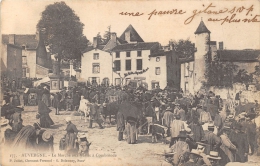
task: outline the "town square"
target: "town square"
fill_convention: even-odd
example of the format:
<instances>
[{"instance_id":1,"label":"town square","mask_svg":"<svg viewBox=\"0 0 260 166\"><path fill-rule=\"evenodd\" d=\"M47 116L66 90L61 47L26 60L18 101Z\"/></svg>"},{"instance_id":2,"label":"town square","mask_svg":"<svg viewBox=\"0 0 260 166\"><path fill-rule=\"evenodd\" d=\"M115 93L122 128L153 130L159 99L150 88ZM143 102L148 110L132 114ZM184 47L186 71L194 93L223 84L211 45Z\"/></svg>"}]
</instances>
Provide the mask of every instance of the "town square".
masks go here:
<instances>
[{"instance_id":1,"label":"town square","mask_svg":"<svg viewBox=\"0 0 260 166\"><path fill-rule=\"evenodd\" d=\"M1 2L1 112L0 165L6 166L13 165L103 165L186 166L215 166L260 165L260 119L259 115L260 83L260 34L259 11L260 5L258 1L248 1L224 2L189 1L190 7L179 1L70 1L7 0Z\"/></svg>"}]
</instances>

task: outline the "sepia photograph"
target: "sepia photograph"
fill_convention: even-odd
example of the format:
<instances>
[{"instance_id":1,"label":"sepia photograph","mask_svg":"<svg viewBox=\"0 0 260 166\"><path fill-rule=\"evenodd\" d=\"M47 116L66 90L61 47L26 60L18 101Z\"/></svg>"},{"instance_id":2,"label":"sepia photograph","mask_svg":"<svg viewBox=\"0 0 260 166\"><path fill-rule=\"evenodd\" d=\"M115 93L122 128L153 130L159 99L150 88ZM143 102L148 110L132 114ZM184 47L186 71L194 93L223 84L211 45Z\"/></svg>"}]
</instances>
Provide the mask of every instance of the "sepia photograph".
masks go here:
<instances>
[{"instance_id":1,"label":"sepia photograph","mask_svg":"<svg viewBox=\"0 0 260 166\"><path fill-rule=\"evenodd\" d=\"M1 109L0 146L0 166L149 166L255 166L260 165L260 72L260 0L186 0L182 1L174 0L59 0L2 0L0 12L1 70L0 105Z\"/></svg>"}]
</instances>

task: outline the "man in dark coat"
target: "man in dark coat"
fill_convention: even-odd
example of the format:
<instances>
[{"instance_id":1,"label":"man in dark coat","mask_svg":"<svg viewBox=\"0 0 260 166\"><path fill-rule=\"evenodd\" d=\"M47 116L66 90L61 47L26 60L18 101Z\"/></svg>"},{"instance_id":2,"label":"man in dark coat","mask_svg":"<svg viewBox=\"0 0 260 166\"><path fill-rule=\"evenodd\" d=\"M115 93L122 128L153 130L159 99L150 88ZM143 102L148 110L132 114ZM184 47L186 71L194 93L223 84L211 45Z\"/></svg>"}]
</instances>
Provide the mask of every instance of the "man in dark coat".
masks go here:
<instances>
[{"instance_id":1,"label":"man in dark coat","mask_svg":"<svg viewBox=\"0 0 260 166\"><path fill-rule=\"evenodd\" d=\"M62 96L58 91L54 96L54 107L56 110L55 115L59 115L59 112L61 108L60 104L62 97Z\"/></svg>"},{"instance_id":2,"label":"man in dark coat","mask_svg":"<svg viewBox=\"0 0 260 166\"><path fill-rule=\"evenodd\" d=\"M126 128L127 136L127 140L128 144L135 144L136 142L137 125L137 119L132 117L127 117L126 122L127 120Z\"/></svg>"},{"instance_id":3,"label":"man in dark coat","mask_svg":"<svg viewBox=\"0 0 260 166\"><path fill-rule=\"evenodd\" d=\"M125 128L125 121L124 116L122 112L118 112L117 115L117 131L119 132L118 135L118 141L124 140L123 139L123 132Z\"/></svg>"},{"instance_id":4,"label":"man in dark coat","mask_svg":"<svg viewBox=\"0 0 260 166\"><path fill-rule=\"evenodd\" d=\"M74 110L78 110L80 103L80 98L81 98L77 90L76 92L73 96L73 104Z\"/></svg>"},{"instance_id":5,"label":"man in dark coat","mask_svg":"<svg viewBox=\"0 0 260 166\"><path fill-rule=\"evenodd\" d=\"M94 122L98 123L100 129L103 129L103 125L102 127L100 116L101 116L99 113L100 106L95 102L93 103L92 103L88 105L90 109L90 111L89 116L90 114L89 128L92 128L93 121L96 121Z\"/></svg>"},{"instance_id":6,"label":"man in dark coat","mask_svg":"<svg viewBox=\"0 0 260 166\"><path fill-rule=\"evenodd\" d=\"M10 119L10 117L14 112L15 114L14 108L13 110L13 106L11 106L10 101L10 97L6 96L4 96L4 98L5 104L2 106L1 111L1 117L5 117L5 119Z\"/></svg>"},{"instance_id":7,"label":"man in dark coat","mask_svg":"<svg viewBox=\"0 0 260 166\"><path fill-rule=\"evenodd\" d=\"M243 162L243 163L248 161L249 144L248 141L246 134L243 132L242 131L242 125L239 123L237 123L235 127L235 131L232 131L230 134L230 140L237 148L237 150L235 156L236 162Z\"/></svg>"}]
</instances>

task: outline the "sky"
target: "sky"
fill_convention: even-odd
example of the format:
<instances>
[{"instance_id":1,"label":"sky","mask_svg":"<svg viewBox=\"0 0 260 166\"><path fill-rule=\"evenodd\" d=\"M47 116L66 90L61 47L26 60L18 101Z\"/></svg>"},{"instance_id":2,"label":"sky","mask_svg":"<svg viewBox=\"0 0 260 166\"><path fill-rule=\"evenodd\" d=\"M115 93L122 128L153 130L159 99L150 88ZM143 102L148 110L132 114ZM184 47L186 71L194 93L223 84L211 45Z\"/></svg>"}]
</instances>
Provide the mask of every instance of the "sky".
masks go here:
<instances>
[{"instance_id":1,"label":"sky","mask_svg":"<svg viewBox=\"0 0 260 166\"><path fill-rule=\"evenodd\" d=\"M225 49L260 49L260 22L245 23L241 20L245 18L250 19L257 15L256 19L260 20L260 0L244 1L193 1L175 1L171 0L165 1L150 1L144 0L138 1L134 0L128 1L117 1L119 0L107 1L79 0L64 0L66 4L72 8L79 17L84 26L84 35L92 42L94 37L99 31L102 35L106 31L108 26L111 26L111 31L117 33L117 36L120 36L130 23L133 26L145 42L159 42L163 45L168 44L169 40L189 39L195 43L195 32L201 20L203 20L208 29L211 31L211 40L219 42L223 40ZM46 5L52 4L56 1L44 0L2 0L1 5L1 34L35 34L36 30L36 25L41 16L41 12L45 9ZM209 14L203 13L196 15L192 21L188 24L184 23L186 19L193 15L194 10L203 10L211 4L215 7L210 7L211 11L217 12L227 10L231 12L234 7L236 9L244 7L243 11L240 12L213 14ZM182 10L183 14L169 15L154 15L148 20L149 16L148 14L155 10L158 11L167 11L172 9ZM240 22L232 23L225 22L222 26L220 22L213 22L208 20L209 18L222 19L227 17L230 18L232 14L236 14L235 19L240 19ZM145 13L141 16L123 16L118 13L122 12L134 12ZM252 5L251 11L246 16L247 13Z\"/></svg>"}]
</instances>

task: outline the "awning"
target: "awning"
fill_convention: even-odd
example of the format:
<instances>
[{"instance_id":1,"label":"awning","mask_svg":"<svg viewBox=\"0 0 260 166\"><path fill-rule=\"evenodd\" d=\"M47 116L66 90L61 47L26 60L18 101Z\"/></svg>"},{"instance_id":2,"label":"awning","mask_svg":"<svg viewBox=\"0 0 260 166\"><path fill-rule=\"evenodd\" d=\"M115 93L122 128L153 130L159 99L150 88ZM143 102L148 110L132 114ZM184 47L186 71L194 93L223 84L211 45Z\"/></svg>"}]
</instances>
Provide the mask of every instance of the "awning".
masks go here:
<instances>
[{"instance_id":1,"label":"awning","mask_svg":"<svg viewBox=\"0 0 260 166\"><path fill-rule=\"evenodd\" d=\"M36 87L42 84L44 84L50 86L50 78L49 77L45 77L42 79L34 82L34 87Z\"/></svg>"}]
</instances>

